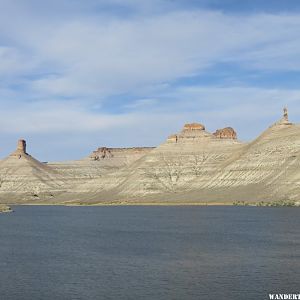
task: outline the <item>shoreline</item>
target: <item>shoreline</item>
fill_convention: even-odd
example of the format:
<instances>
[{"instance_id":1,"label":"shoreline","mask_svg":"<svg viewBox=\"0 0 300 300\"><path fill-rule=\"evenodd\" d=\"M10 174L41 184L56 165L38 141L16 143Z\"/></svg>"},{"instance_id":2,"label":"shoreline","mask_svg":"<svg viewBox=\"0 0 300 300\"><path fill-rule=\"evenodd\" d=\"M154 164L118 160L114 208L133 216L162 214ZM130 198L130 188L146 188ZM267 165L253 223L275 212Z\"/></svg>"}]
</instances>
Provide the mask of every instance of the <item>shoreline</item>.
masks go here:
<instances>
[{"instance_id":1,"label":"shoreline","mask_svg":"<svg viewBox=\"0 0 300 300\"><path fill-rule=\"evenodd\" d=\"M105 202L101 203L11 203L8 205L13 206L57 206L76 207L80 207L101 206L234 206L233 203L220 203L222 202L214 203L183 203L169 202L171 203L157 202L144 202L146 203L140 202Z\"/></svg>"},{"instance_id":2,"label":"shoreline","mask_svg":"<svg viewBox=\"0 0 300 300\"><path fill-rule=\"evenodd\" d=\"M87 203L78 202L46 203L38 203L40 202L32 203L10 203L6 205L3 205L3 211L0 204L0 212L10 212L13 210L8 206L54 206L77 207L107 206L105 207L112 206L237 206L242 207L240 206L263 207L300 207L298 202L293 203L289 202L262 202L264 201L258 202L251 202L247 203L243 202L244 203L238 202L131 202L121 201L119 202L109 202Z\"/></svg>"}]
</instances>

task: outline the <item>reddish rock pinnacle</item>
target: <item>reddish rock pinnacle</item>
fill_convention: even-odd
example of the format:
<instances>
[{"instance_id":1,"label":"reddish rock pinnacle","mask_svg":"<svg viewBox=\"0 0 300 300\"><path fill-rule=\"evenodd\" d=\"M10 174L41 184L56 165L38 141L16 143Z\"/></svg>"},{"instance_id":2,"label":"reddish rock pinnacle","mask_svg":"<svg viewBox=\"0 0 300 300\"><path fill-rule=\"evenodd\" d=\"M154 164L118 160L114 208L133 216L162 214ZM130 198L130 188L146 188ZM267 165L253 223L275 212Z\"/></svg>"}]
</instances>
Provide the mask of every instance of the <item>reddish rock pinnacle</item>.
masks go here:
<instances>
[{"instance_id":1,"label":"reddish rock pinnacle","mask_svg":"<svg viewBox=\"0 0 300 300\"><path fill-rule=\"evenodd\" d=\"M20 158L24 155L28 155L26 151L26 141L22 139L19 139L17 145L17 149L9 156L18 156L16 157Z\"/></svg>"},{"instance_id":2,"label":"reddish rock pinnacle","mask_svg":"<svg viewBox=\"0 0 300 300\"><path fill-rule=\"evenodd\" d=\"M17 150L18 151L21 153L27 154L26 153L26 141L22 139L20 139L19 141L18 139Z\"/></svg>"}]
</instances>

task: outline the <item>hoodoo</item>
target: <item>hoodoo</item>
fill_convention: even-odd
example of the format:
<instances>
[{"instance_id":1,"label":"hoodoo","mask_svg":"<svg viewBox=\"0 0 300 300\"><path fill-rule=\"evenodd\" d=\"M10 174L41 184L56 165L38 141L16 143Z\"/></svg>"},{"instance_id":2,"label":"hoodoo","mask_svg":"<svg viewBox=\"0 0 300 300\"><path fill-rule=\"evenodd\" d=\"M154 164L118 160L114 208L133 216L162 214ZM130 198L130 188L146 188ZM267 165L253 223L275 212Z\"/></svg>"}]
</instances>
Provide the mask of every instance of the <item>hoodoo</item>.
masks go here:
<instances>
[{"instance_id":1,"label":"hoodoo","mask_svg":"<svg viewBox=\"0 0 300 300\"><path fill-rule=\"evenodd\" d=\"M289 119L288 115L288 111L287 107L284 107L283 110L283 116L279 121L274 124L275 126L278 125L292 125L294 124L290 122Z\"/></svg>"},{"instance_id":2,"label":"hoodoo","mask_svg":"<svg viewBox=\"0 0 300 300\"><path fill-rule=\"evenodd\" d=\"M289 121L288 118L288 111L287 107L284 107L283 112L284 112L283 117L284 120L288 122Z\"/></svg>"},{"instance_id":3,"label":"hoodoo","mask_svg":"<svg viewBox=\"0 0 300 300\"><path fill-rule=\"evenodd\" d=\"M20 139L17 144L17 148L13 153L12 152L10 156L18 156L16 157L20 158L25 155L28 155L26 151L26 141L24 139Z\"/></svg>"},{"instance_id":4,"label":"hoodoo","mask_svg":"<svg viewBox=\"0 0 300 300\"><path fill-rule=\"evenodd\" d=\"M21 138L18 142L17 146L17 150L21 152L22 153L26 154L26 141L22 139Z\"/></svg>"}]
</instances>

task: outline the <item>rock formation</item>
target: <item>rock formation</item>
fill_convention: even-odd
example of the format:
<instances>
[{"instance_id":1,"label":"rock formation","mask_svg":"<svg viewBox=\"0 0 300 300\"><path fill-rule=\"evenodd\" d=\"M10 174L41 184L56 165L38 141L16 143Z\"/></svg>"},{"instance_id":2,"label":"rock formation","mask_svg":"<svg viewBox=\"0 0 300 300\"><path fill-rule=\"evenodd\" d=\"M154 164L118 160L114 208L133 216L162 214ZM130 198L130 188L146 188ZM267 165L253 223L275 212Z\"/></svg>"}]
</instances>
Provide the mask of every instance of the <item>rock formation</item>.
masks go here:
<instances>
[{"instance_id":1,"label":"rock formation","mask_svg":"<svg viewBox=\"0 0 300 300\"><path fill-rule=\"evenodd\" d=\"M259 137L250 144L245 144L237 141L235 132L232 128L213 134L205 131L204 126L197 129L186 126L180 133L170 136L167 141L135 163L113 174L109 174L104 180L91 182L84 186L86 192L92 188L96 196L90 201L99 201L107 199L108 194L111 200L136 201L193 202L230 202L239 201L256 202L261 200L268 201L288 199L293 201L300 197L300 174L298 170L300 163L300 125L294 125L285 118L285 122L280 121L268 129Z\"/></svg>"},{"instance_id":2,"label":"rock formation","mask_svg":"<svg viewBox=\"0 0 300 300\"><path fill-rule=\"evenodd\" d=\"M205 130L205 126L199 123L187 123L189 124L185 124L183 128L182 132L188 131L199 130Z\"/></svg>"},{"instance_id":3,"label":"rock formation","mask_svg":"<svg viewBox=\"0 0 300 300\"><path fill-rule=\"evenodd\" d=\"M93 151L91 155L89 157L93 160L98 161L106 159L111 159L123 157L126 162L132 162L146 154L154 149L154 147L143 147L121 148L114 148L100 147L95 151Z\"/></svg>"},{"instance_id":4,"label":"rock formation","mask_svg":"<svg viewBox=\"0 0 300 300\"><path fill-rule=\"evenodd\" d=\"M237 135L235 131L232 127L227 127L225 128L216 130L216 132L214 134L215 137L222 139L237 139Z\"/></svg>"},{"instance_id":5,"label":"rock formation","mask_svg":"<svg viewBox=\"0 0 300 300\"><path fill-rule=\"evenodd\" d=\"M180 133L170 136L165 143L156 148L125 168L123 168L112 174L106 174L105 178L97 179L86 184L80 187L82 192L86 192L92 189L93 193L97 194L97 199L103 194L112 196L123 199L146 198L154 195L158 196L170 193L177 193L189 189L190 182L199 177L203 183L207 183L219 167L234 153L240 150L245 145L235 139L224 139L216 138L213 134L206 131L204 125L193 123L184 126Z\"/></svg>"},{"instance_id":6,"label":"rock formation","mask_svg":"<svg viewBox=\"0 0 300 300\"><path fill-rule=\"evenodd\" d=\"M283 120L286 120L284 121L289 122L288 115L288 111L287 107L284 107L283 112L284 112L283 116Z\"/></svg>"},{"instance_id":7,"label":"rock formation","mask_svg":"<svg viewBox=\"0 0 300 300\"><path fill-rule=\"evenodd\" d=\"M26 141L22 139L21 138L18 142L17 147L17 151L18 151L22 154L27 154L26 149Z\"/></svg>"},{"instance_id":8,"label":"rock formation","mask_svg":"<svg viewBox=\"0 0 300 300\"><path fill-rule=\"evenodd\" d=\"M186 123L180 133L176 134L174 134L168 137L167 142L172 143L185 143L188 141L194 142L201 141L202 143L202 139L213 135L205 130L205 126L199 123L188 123L187 125Z\"/></svg>"},{"instance_id":9,"label":"rock formation","mask_svg":"<svg viewBox=\"0 0 300 300\"><path fill-rule=\"evenodd\" d=\"M28 155L26 151L26 141L22 139L18 140L18 141L16 150L12 153L11 152L10 156L16 156L20 159L22 156L26 156Z\"/></svg>"},{"instance_id":10,"label":"rock formation","mask_svg":"<svg viewBox=\"0 0 300 300\"><path fill-rule=\"evenodd\" d=\"M24 197L28 200L38 200L41 195L53 195L60 189L64 182L61 176L49 166L40 162L27 153L26 152L26 140L18 140L17 149L7 157L0 161L0 201L2 198L7 199L13 198L16 202Z\"/></svg>"},{"instance_id":11,"label":"rock formation","mask_svg":"<svg viewBox=\"0 0 300 300\"><path fill-rule=\"evenodd\" d=\"M108 158L114 157L113 156L111 149L110 149L106 147L100 147L102 148L98 148L95 152L94 150L92 154L90 157L94 160L98 160Z\"/></svg>"},{"instance_id":12,"label":"rock formation","mask_svg":"<svg viewBox=\"0 0 300 300\"><path fill-rule=\"evenodd\" d=\"M299 201L300 195L300 126L289 122L287 108L282 118L250 143L243 143L237 140L236 131L230 127L218 130L214 133L208 132L202 124L196 123L186 124L180 132L170 136L166 141L156 148L109 148L103 147L99 148L88 157L82 160L58 163L43 164L26 153L26 143L23 139L18 142L17 150L0 162L0 201L29 202L41 201L61 203L65 201L91 203L119 201L132 202L224 202L245 201L250 202L280 200Z\"/></svg>"},{"instance_id":13,"label":"rock formation","mask_svg":"<svg viewBox=\"0 0 300 300\"><path fill-rule=\"evenodd\" d=\"M287 125L291 125L293 124L289 122L288 111L289 110L285 107L284 106L283 112L283 116L279 121L274 124L274 126L283 125L283 126Z\"/></svg>"},{"instance_id":14,"label":"rock formation","mask_svg":"<svg viewBox=\"0 0 300 300\"><path fill-rule=\"evenodd\" d=\"M178 141L178 135L177 134L173 134L171 135L167 138L167 142L168 141L172 143L177 143Z\"/></svg>"}]
</instances>

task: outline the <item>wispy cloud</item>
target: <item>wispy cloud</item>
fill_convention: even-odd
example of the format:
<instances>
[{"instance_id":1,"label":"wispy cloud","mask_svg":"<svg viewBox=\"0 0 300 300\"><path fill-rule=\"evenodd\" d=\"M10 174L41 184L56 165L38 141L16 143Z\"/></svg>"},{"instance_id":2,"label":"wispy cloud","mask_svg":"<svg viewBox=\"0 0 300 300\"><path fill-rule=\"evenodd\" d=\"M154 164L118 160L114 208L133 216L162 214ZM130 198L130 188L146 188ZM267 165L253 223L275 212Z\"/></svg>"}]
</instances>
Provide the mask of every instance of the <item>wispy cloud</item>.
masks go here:
<instances>
[{"instance_id":1,"label":"wispy cloud","mask_svg":"<svg viewBox=\"0 0 300 300\"><path fill-rule=\"evenodd\" d=\"M169 133L180 128L181 124L192 119L202 121L212 128L232 123L241 131L241 136L246 139L252 137L274 117L283 105L291 105L295 116L300 116L298 109L299 91L284 87L256 86L249 82L241 80L241 75L257 73L258 78L266 73L300 72L300 13L255 13L232 14L215 10L203 10L207 3L203 1L200 7L191 6L182 1L156 1L116 0L112 1L94 0L85 5L80 1L42 1L20 1L3 1L0 17L0 126L4 134L35 136L61 134L77 135L79 139L89 136L111 143L112 139L124 142L125 135L127 144L158 143ZM206 84L197 76L211 75L219 64L229 64L239 69L229 79L224 74L224 82ZM192 84L185 82L196 77ZM140 126L138 135L134 130Z\"/></svg>"},{"instance_id":2,"label":"wispy cloud","mask_svg":"<svg viewBox=\"0 0 300 300\"><path fill-rule=\"evenodd\" d=\"M0 71L3 76L9 70L21 76L40 75L28 82L28 87L35 91L50 94L68 96L94 94L109 95L113 93L132 92L141 87L174 80L186 76L192 76L207 69L217 63L230 61L244 66L245 68L299 70L300 66L297 59L300 48L299 36L300 20L298 15L275 15L228 16L218 12L198 11L177 11L169 13L124 19L115 17L108 19L99 15L98 19L60 20L52 24L46 22L39 24L32 22L24 25L21 31L18 26L13 34L16 40L14 48L2 47L0 54L3 62ZM22 65L23 73L17 67Z\"/></svg>"}]
</instances>

